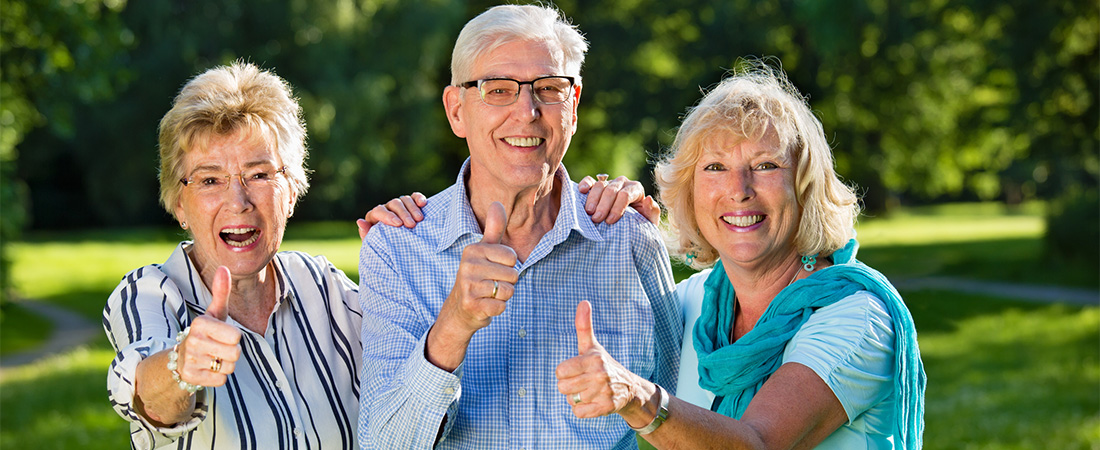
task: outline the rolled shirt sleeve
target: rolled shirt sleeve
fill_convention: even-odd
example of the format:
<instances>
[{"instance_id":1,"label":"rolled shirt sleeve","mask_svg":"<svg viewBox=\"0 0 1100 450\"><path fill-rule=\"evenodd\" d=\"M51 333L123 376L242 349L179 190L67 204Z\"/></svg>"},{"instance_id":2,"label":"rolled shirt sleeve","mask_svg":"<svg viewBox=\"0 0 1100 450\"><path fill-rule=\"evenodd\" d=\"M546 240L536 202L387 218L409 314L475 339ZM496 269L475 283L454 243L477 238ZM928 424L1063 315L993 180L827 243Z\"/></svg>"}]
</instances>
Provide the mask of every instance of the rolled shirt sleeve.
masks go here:
<instances>
[{"instance_id":1,"label":"rolled shirt sleeve","mask_svg":"<svg viewBox=\"0 0 1100 450\"><path fill-rule=\"evenodd\" d=\"M155 265L150 265L135 270L127 274L109 297L103 315L103 324L109 340L118 353L108 370L107 386L112 406L117 413L130 422L132 442L138 449L150 449L170 444L183 434L197 427L206 416L207 410L204 391L197 392L196 409L188 420L169 427L159 427L153 424L135 409L134 400L135 392L134 383L138 364L146 357L174 346L176 334L190 322L184 302L174 282Z\"/></svg>"}]
</instances>

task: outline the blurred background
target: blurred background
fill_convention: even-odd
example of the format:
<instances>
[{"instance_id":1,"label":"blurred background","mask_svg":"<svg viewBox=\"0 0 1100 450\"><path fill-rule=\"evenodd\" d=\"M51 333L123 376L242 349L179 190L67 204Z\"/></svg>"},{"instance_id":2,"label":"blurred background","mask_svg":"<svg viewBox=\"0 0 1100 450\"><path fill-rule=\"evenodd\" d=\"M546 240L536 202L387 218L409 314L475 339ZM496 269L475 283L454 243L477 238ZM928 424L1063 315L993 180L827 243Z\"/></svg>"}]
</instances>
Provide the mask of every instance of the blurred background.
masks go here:
<instances>
[{"instance_id":1,"label":"blurred background","mask_svg":"<svg viewBox=\"0 0 1100 450\"><path fill-rule=\"evenodd\" d=\"M929 343L930 413L953 411L963 403L985 405L939 421L929 448L1041 448L1050 434L1065 435L1066 448L1100 448L1100 316L1096 307L1100 273L1100 4L1095 0L760 0L698 1L688 0L562 0L555 3L589 38L579 129L564 162L575 179L600 172L651 182L651 160L670 144L683 113L744 56L773 57L806 96L825 127L841 175L861 188L868 217L859 230L868 261L895 279L957 276L994 282L1027 282L1085 291L1085 300L1068 307L1057 297L1051 307L955 291L903 290ZM117 279L135 266L162 262L182 235L158 204L156 125L186 80L215 65L246 59L289 80L301 102L308 125L312 188L297 208L285 246L328 255L355 280L355 219L380 202L415 190L430 195L451 184L468 150L449 130L439 98L449 79L450 50L463 23L497 2L425 0L224 0L218 1L2 0L0 10L0 351L9 355L41 345L52 326L11 304L27 298L65 307L94 322ZM125 445L125 424L108 409L102 383L111 354L100 332L92 346L0 381L0 446L12 448L86 448L108 436L111 449ZM1005 326L1035 330L1009 338L1032 343L1045 329L1081 331L1066 338L1077 346L1046 369L1079 373L1053 386L1042 369L981 395L990 375L1027 362L1009 358L955 373L950 362L936 367L935 338L942 332L944 350ZM1008 438L1037 412L1031 397L1002 397L1038 384L1058 387L1066 402L1047 400L1049 420L1074 423L1057 433L1038 425ZM958 392L932 389L934 368L963 379ZM76 428L62 442L33 440L58 427ZM51 400L59 387L82 383L89 389ZM73 397L86 399L88 413L65 413ZM38 415L13 417L26 402L43 404ZM56 381L42 393L27 391L44 376ZM1042 341L1033 353L1049 356L1058 344ZM998 352L1028 354L1011 344ZM966 439L977 428L985 437ZM15 344L32 332L41 336Z\"/></svg>"},{"instance_id":2,"label":"blurred background","mask_svg":"<svg viewBox=\"0 0 1100 450\"><path fill-rule=\"evenodd\" d=\"M650 156L669 144L682 114L744 56L775 56L820 117L836 153L839 173L863 188L867 209L878 212L899 205L960 200L995 200L1014 205L1032 199L1054 199L1085 187L1095 187L1100 171L1098 97L1098 6L1096 1L886 0L747 1L619 0L588 2L566 0L556 3L589 38L579 130L565 161L576 178L598 171L648 180ZM4 167L4 229L66 229L171 222L157 204L156 126L185 80L208 68L243 57L288 79L301 99L308 125L313 187L295 216L305 220L351 220L385 199L416 190L431 194L452 183L466 152L464 142L452 136L441 109L441 90L449 81L450 50L463 23L496 2L417 0L268 1L260 0L128 2L124 0L6 0L3 8L0 158Z\"/></svg>"}]
</instances>

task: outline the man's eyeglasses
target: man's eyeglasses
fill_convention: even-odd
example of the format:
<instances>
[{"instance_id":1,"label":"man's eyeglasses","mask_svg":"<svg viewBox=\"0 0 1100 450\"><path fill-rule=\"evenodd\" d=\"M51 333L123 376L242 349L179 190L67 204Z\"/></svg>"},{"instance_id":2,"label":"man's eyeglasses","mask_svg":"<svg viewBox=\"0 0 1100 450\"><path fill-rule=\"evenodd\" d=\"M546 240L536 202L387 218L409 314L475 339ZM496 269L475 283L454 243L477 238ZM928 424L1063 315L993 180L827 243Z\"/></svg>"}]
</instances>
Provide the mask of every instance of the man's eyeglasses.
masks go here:
<instances>
[{"instance_id":1,"label":"man's eyeglasses","mask_svg":"<svg viewBox=\"0 0 1100 450\"><path fill-rule=\"evenodd\" d=\"M519 97L522 85L531 85L533 94L537 102L547 105L559 104L568 100L573 92L574 78L566 76L547 76L524 82L507 78L491 78L465 82L458 85L464 88L477 87L482 99L486 104L494 106L507 106L516 102Z\"/></svg>"},{"instance_id":2,"label":"man's eyeglasses","mask_svg":"<svg viewBox=\"0 0 1100 450\"><path fill-rule=\"evenodd\" d=\"M278 169L267 169L259 168L236 174L227 174L223 172L201 171L187 178L183 178L179 181L185 186L193 189L200 194L212 194L227 191L234 177L239 178L244 188L256 190L270 188L278 181L277 175L286 173L287 167L283 166Z\"/></svg>"}]
</instances>

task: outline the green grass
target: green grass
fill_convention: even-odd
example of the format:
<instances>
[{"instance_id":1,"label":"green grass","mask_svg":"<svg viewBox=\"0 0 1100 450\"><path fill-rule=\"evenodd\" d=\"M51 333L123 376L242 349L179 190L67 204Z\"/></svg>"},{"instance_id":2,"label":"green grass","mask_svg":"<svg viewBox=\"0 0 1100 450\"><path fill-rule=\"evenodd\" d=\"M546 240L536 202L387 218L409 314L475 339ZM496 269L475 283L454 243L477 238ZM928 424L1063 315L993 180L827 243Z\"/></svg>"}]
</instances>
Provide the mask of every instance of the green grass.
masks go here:
<instances>
[{"instance_id":1,"label":"green grass","mask_svg":"<svg viewBox=\"0 0 1100 450\"><path fill-rule=\"evenodd\" d=\"M856 226L860 245L859 258L892 278L905 278L929 276L948 276L984 280L1064 286L1094 289L1100 288L1100 278L1093 267L1043 258L1042 234L1044 230L1042 204L1032 203L1013 208L994 203L979 204L951 204L907 209L886 217L865 218Z\"/></svg>"},{"instance_id":2,"label":"green grass","mask_svg":"<svg viewBox=\"0 0 1100 450\"><path fill-rule=\"evenodd\" d=\"M920 345L927 373L925 448L1040 449L1086 449L1100 447L1100 309L1026 303L944 292L923 291L905 294L917 325Z\"/></svg>"},{"instance_id":3,"label":"green grass","mask_svg":"<svg viewBox=\"0 0 1100 450\"><path fill-rule=\"evenodd\" d=\"M47 339L53 328L53 324L46 319L27 310L17 304L4 304L2 318L5 323L16 323L20 326L6 326L0 327L0 355L7 355L32 349Z\"/></svg>"},{"instance_id":4,"label":"green grass","mask_svg":"<svg viewBox=\"0 0 1100 450\"><path fill-rule=\"evenodd\" d=\"M1100 448L1100 309L1025 303L945 292L902 292L915 318L929 382L926 400L926 449ZM1097 274L1090 269L1040 262L1042 224L1041 209L1033 204L1016 211L985 204L917 208L887 217L864 219L858 227L861 244L860 258L893 278L937 275L1097 288ZM114 354L102 337L88 347L2 374L0 381L0 448L126 449L127 424L110 409L105 392L105 372ZM181 236L176 230L132 229L57 234L32 232L23 242L13 244L13 280L20 295L72 308L97 323L105 298L126 272L141 265L163 262ZM324 255L356 280L358 239L353 224L341 223L291 224L283 248ZM0 339L39 327L6 312L0 318ZM678 278L691 273L674 265ZM0 354L9 352L5 341Z\"/></svg>"},{"instance_id":5,"label":"green grass","mask_svg":"<svg viewBox=\"0 0 1100 450\"><path fill-rule=\"evenodd\" d=\"M0 385L0 449L61 449L84 450L129 448L127 424L111 408L106 396L106 372L114 353L103 338L92 345L24 367L4 372Z\"/></svg>"}]
</instances>

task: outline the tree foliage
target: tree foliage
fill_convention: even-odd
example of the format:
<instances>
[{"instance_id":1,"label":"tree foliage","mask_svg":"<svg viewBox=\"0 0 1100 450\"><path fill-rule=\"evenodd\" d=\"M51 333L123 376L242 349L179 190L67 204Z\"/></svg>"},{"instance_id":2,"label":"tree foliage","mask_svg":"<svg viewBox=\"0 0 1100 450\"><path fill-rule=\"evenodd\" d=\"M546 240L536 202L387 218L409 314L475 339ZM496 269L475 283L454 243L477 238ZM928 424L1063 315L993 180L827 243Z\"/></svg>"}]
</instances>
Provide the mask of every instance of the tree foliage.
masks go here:
<instances>
[{"instance_id":1,"label":"tree foliage","mask_svg":"<svg viewBox=\"0 0 1100 450\"><path fill-rule=\"evenodd\" d=\"M651 159L670 143L681 115L744 56L773 56L809 98L834 146L840 172L863 189L868 206L875 210L896 203L956 198L999 199L1011 202L1055 196L1075 185L1095 185L1100 171L1097 95L1100 24L1097 2L1074 0L1057 4L1023 1L753 0L703 2L684 0L557 1L592 42L585 68L579 130L565 161L575 178L600 171L648 180ZM256 0L137 2L98 0L8 0L0 11L2 44L0 122L5 228L17 227L18 185L27 184L30 226L47 228L168 222L156 201L156 124L185 80L212 66L244 57L289 79L302 103L310 132L312 188L296 215L309 219L352 219L388 197L417 190L430 194L450 184L466 154L464 143L452 135L441 110L441 90L449 80L450 50L462 24L496 2L429 0L335 0L330 2Z\"/></svg>"}]
</instances>

